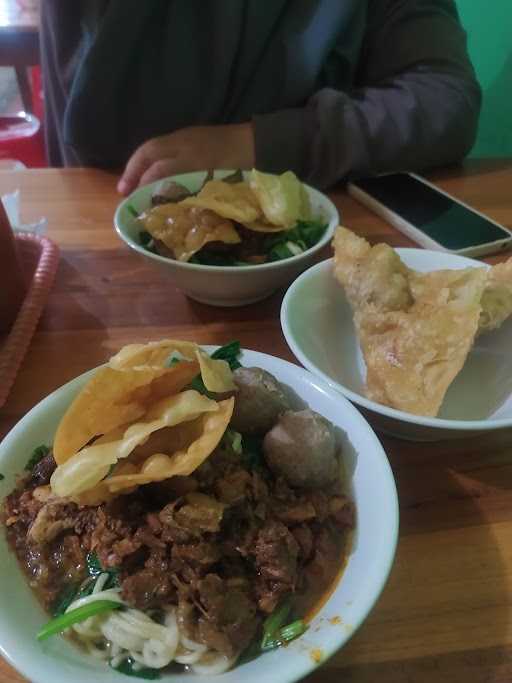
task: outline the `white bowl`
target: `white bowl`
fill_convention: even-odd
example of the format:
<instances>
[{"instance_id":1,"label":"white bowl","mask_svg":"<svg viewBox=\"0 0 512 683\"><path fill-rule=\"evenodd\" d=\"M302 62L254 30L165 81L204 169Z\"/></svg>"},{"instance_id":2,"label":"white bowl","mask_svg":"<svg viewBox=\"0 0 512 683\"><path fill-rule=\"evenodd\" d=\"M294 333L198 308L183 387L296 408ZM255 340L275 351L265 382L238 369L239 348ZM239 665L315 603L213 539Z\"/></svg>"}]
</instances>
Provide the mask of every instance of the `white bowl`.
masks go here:
<instances>
[{"instance_id":1,"label":"white bowl","mask_svg":"<svg viewBox=\"0 0 512 683\"><path fill-rule=\"evenodd\" d=\"M478 337L462 370L450 386L437 418L418 416L385 406L368 399L364 394L366 368L355 332L351 310L342 288L334 278L331 259L314 266L300 276L289 288L283 300L281 312L281 324L287 343L298 360L316 375L324 379L363 410L377 429L401 438L423 441L465 437L479 432L512 426L512 321L506 322L499 330ZM418 249L396 249L406 266L424 272L447 268L489 267L484 263L448 253Z\"/></svg>"},{"instance_id":2,"label":"white bowl","mask_svg":"<svg viewBox=\"0 0 512 683\"><path fill-rule=\"evenodd\" d=\"M283 260L259 265L235 267L219 266L209 266L181 262L152 253L139 244L138 237L141 227L127 208L130 204L139 213L149 207L152 191L159 181L138 189L118 206L114 218L115 229L122 240L131 248L172 276L174 284L191 298L200 302L217 306L235 306L253 303L269 296L280 287L286 285L314 262L315 256L332 239L333 233L339 222L338 211L332 202L319 191L306 185L306 190L309 198L313 216L328 223L327 230L318 243L303 253ZM173 176L172 178L194 192L199 189L205 177L205 172L196 172ZM214 177L221 178L232 171L217 171Z\"/></svg>"},{"instance_id":3,"label":"white bowl","mask_svg":"<svg viewBox=\"0 0 512 683\"><path fill-rule=\"evenodd\" d=\"M386 455L369 425L353 406L324 382L298 366L268 355L244 350L241 360L244 365L262 367L274 374L291 394L330 420L338 427L357 512L357 526L347 566L337 587L315 618L306 634L286 647L266 654L225 674L213 678L179 674L164 676L161 680L169 683L186 680L256 683L263 681L286 683L297 680L315 668L311 652L318 648L324 661L346 642L366 617L383 589L394 558L398 528L398 506L394 480ZM34 636L47 619L30 590L13 554L7 550L4 534L0 532L0 653L25 676L35 683L88 683L93 680L122 683L126 678L82 652L61 636L54 637L40 645ZM21 420L0 445L0 470L6 477L0 484L0 498L12 490L16 475L21 472L33 448L41 443L51 443L57 425L66 408L91 373L86 373L54 392L35 407ZM328 621L339 616L341 623L333 624Z\"/></svg>"}]
</instances>

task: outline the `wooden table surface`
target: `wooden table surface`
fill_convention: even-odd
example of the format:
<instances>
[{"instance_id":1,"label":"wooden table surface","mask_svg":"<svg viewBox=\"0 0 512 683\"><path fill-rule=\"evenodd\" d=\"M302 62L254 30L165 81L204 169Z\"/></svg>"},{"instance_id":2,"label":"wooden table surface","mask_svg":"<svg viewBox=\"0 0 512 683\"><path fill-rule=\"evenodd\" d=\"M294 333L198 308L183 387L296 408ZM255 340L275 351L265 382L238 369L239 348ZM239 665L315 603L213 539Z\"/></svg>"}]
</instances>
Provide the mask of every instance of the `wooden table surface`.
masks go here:
<instances>
[{"instance_id":1,"label":"wooden table surface","mask_svg":"<svg viewBox=\"0 0 512 683\"><path fill-rule=\"evenodd\" d=\"M371 615L343 650L307 679L308 683L345 681L351 683L511 683L512 671L512 430L466 440L421 444L381 437L396 478L400 502L400 537L394 567L382 595ZM6 406L0 412L0 438L40 399L73 377L102 362L124 344L167 336L215 344L238 338L244 346L293 360L280 331L279 312L283 291L262 303L236 309L216 309L186 299L166 276L126 248L113 232L112 217L117 201L114 176L95 170L47 170L0 173L0 193L20 188L22 216L28 222L45 215L49 222L48 233L61 247L61 260L54 289ZM512 229L512 160L467 165L431 175L439 185ZM374 241L387 241L395 246L410 246L407 239L351 199L340 189L330 194L341 211L345 225ZM0 683L25 680L4 662L0 661Z\"/></svg>"}]
</instances>

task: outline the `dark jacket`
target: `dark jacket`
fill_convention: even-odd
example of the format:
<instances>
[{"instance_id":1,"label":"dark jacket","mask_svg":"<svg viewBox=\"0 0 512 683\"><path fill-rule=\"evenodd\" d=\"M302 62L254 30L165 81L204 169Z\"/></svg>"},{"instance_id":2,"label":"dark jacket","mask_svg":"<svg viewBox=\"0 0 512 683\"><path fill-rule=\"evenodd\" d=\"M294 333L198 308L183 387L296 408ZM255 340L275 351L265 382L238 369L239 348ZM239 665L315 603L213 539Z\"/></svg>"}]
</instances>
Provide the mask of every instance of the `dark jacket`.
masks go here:
<instances>
[{"instance_id":1,"label":"dark jacket","mask_svg":"<svg viewBox=\"0 0 512 683\"><path fill-rule=\"evenodd\" d=\"M327 186L344 177L395 170L416 170L459 160L468 152L474 140L480 105L480 90L466 52L466 43L453 0L129 0L43 0L42 55L47 112L46 129L49 158L52 165L92 165L121 168L142 141L190 125L253 121L257 168L273 172L290 169L316 186Z\"/></svg>"}]
</instances>

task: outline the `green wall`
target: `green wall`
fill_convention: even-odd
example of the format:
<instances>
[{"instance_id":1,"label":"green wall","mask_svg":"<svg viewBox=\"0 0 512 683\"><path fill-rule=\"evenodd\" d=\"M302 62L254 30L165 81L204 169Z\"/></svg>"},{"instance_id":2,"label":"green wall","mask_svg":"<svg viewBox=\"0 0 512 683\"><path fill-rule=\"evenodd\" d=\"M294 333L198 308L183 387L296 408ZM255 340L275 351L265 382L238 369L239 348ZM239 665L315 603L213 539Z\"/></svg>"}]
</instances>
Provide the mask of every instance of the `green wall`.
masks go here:
<instances>
[{"instance_id":1,"label":"green wall","mask_svg":"<svg viewBox=\"0 0 512 683\"><path fill-rule=\"evenodd\" d=\"M483 102L477 140L471 152L471 157L512 157L512 0L456 0L462 22L468 34L468 49L483 91Z\"/></svg>"}]
</instances>

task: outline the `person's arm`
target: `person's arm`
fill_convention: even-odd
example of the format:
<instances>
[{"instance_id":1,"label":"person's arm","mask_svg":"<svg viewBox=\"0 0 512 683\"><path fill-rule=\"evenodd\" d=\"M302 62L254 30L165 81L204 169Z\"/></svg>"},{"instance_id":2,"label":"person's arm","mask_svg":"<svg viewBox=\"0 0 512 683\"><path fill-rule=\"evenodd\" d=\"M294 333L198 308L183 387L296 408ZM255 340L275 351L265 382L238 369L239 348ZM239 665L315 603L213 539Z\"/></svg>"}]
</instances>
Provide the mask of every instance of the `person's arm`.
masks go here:
<instances>
[{"instance_id":1,"label":"person's arm","mask_svg":"<svg viewBox=\"0 0 512 683\"><path fill-rule=\"evenodd\" d=\"M358 73L358 87L349 93L327 88L317 92L304 107L254 117L255 155L257 168L279 173L290 167L306 180L320 187L326 187L343 178L399 170L416 170L457 161L465 156L474 142L480 109L481 93L466 51L466 40L452 0L370 0L362 60Z\"/></svg>"}]
</instances>

